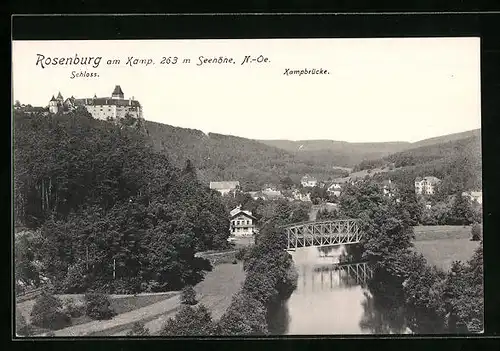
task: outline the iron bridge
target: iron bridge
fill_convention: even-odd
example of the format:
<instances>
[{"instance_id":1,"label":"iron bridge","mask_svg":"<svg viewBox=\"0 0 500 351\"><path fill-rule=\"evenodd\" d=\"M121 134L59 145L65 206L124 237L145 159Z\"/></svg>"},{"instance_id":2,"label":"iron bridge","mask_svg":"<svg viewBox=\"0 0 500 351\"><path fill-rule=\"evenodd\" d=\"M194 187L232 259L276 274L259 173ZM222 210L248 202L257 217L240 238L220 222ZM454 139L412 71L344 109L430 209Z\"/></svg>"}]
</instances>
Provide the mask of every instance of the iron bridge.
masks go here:
<instances>
[{"instance_id":1,"label":"iron bridge","mask_svg":"<svg viewBox=\"0 0 500 351\"><path fill-rule=\"evenodd\" d=\"M350 244L355 244L359 243L363 235L358 225L358 220L354 219L346 219L342 220L317 221L297 223L281 227L287 235L287 250L293 251L298 248L315 246L314 247L330 246Z\"/></svg>"}]
</instances>

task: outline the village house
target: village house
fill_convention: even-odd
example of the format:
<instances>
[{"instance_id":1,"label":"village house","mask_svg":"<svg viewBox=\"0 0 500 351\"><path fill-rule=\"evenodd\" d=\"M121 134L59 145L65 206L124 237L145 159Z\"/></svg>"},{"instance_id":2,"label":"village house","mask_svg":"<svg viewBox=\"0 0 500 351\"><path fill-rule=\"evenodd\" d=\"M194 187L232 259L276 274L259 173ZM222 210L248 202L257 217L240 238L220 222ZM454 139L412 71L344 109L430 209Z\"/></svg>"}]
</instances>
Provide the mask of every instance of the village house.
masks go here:
<instances>
[{"instance_id":1,"label":"village house","mask_svg":"<svg viewBox=\"0 0 500 351\"><path fill-rule=\"evenodd\" d=\"M229 194L235 195L237 189L239 189L240 185L239 181L223 181L221 182L210 182L210 189L217 190L222 196Z\"/></svg>"},{"instance_id":2,"label":"village house","mask_svg":"<svg viewBox=\"0 0 500 351\"><path fill-rule=\"evenodd\" d=\"M316 186L318 182L317 179L308 175L306 175L301 179L301 183L303 187L314 187Z\"/></svg>"},{"instance_id":3,"label":"village house","mask_svg":"<svg viewBox=\"0 0 500 351\"><path fill-rule=\"evenodd\" d=\"M389 179L390 180L384 180L382 183L382 187L383 195L389 197L393 197L395 192L396 188L393 182Z\"/></svg>"},{"instance_id":4,"label":"village house","mask_svg":"<svg viewBox=\"0 0 500 351\"><path fill-rule=\"evenodd\" d=\"M341 184L338 182L334 182L330 184L327 189L327 192L336 196L339 197L341 192L342 188Z\"/></svg>"},{"instance_id":5,"label":"village house","mask_svg":"<svg viewBox=\"0 0 500 351\"><path fill-rule=\"evenodd\" d=\"M470 199L470 201L474 201L478 203L478 204L482 204L482 191L470 191L466 192L463 192L462 195Z\"/></svg>"},{"instance_id":6,"label":"village house","mask_svg":"<svg viewBox=\"0 0 500 351\"><path fill-rule=\"evenodd\" d=\"M422 177L417 177L415 180L415 190L416 194L423 195L431 195L435 193L437 185L438 185L440 181L441 180L436 177L432 176Z\"/></svg>"},{"instance_id":7,"label":"village house","mask_svg":"<svg viewBox=\"0 0 500 351\"><path fill-rule=\"evenodd\" d=\"M250 195L253 200L263 199L264 198L261 192L259 191L251 191L246 193L249 195Z\"/></svg>"},{"instance_id":8,"label":"village house","mask_svg":"<svg viewBox=\"0 0 500 351\"><path fill-rule=\"evenodd\" d=\"M265 199L270 200L278 199L283 197L283 196L281 192L282 191L270 189L269 188L264 190L260 193L263 195Z\"/></svg>"},{"instance_id":9,"label":"village house","mask_svg":"<svg viewBox=\"0 0 500 351\"><path fill-rule=\"evenodd\" d=\"M230 213L230 231L232 236L239 237L248 237L252 236L255 232L255 228L256 218L252 214L252 212L248 211L242 210L241 205L233 209Z\"/></svg>"},{"instance_id":10,"label":"village house","mask_svg":"<svg viewBox=\"0 0 500 351\"><path fill-rule=\"evenodd\" d=\"M296 200L302 201L305 202L311 202L310 193L302 193L298 190L294 190L292 193L292 197Z\"/></svg>"},{"instance_id":11,"label":"village house","mask_svg":"<svg viewBox=\"0 0 500 351\"><path fill-rule=\"evenodd\" d=\"M90 98L76 98L72 96L68 98L64 99L60 92L58 93L57 97L52 96L49 102L49 112L53 114L71 112L79 106L85 107L87 110L94 118L104 120L112 120L121 119L127 116L127 115L134 118L143 118L141 104L132 97L128 99L124 99L124 94L120 86L116 85L110 97L97 97L94 93L94 97Z\"/></svg>"}]
</instances>

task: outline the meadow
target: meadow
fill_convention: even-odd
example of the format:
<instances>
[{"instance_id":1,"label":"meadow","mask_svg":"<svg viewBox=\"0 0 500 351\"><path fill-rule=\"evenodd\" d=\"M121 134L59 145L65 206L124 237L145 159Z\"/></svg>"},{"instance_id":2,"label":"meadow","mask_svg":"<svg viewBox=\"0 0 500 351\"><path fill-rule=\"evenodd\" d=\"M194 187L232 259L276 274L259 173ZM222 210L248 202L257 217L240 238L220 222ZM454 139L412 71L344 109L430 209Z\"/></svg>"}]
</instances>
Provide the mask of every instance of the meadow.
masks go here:
<instances>
[{"instance_id":1,"label":"meadow","mask_svg":"<svg viewBox=\"0 0 500 351\"><path fill-rule=\"evenodd\" d=\"M480 242L470 241L471 231L470 226L418 226L414 227L415 237L414 243L416 251L422 253L429 263L445 270L449 270L454 261L460 261L465 262L469 260L478 246Z\"/></svg>"}]
</instances>

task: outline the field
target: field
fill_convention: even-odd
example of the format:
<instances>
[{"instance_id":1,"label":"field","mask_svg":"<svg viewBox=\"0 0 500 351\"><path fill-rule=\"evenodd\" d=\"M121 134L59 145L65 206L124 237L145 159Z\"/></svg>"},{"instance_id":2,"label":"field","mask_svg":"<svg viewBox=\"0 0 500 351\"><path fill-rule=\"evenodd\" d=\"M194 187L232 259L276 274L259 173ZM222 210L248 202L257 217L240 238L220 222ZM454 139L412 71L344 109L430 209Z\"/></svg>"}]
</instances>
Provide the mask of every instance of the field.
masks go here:
<instances>
[{"instance_id":1,"label":"field","mask_svg":"<svg viewBox=\"0 0 500 351\"><path fill-rule=\"evenodd\" d=\"M206 306L211 311L213 319L219 319L225 311L231 302L232 296L238 292L245 278L245 274L241 263L233 264L218 264L212 272L208 272L204 280L194 287L197 294L198 301ZM174 316L178 308L178 304L175 308L168 312L149 320L145 320L145 325L150 331L152 335L157 334L166 320ZM98 335L107 336L125 336L129 329L123 329L112 332L100 333Z\"/></svg>"},{"instance_id":2,"label":"field","mask_svg":"<svg viewBox=\"0 0 500 351\"><path fill-rule=\"evenodd\" d=\"M166 293L142 294L134 296L132 295L110 295L111 307L117 314L121 314L141 308L168 299L178 293L176 292L170 292ZM30 313L36 300L31 300L16 304L16 307L26 319L29 324L31 318ZM70 299L78 304L84 302L84 294L69 294L67 295L56 295L63 303ZM85 316L73 318L71 322L71 326L74 326L92 322L92 318ZM41 329L40 332L44 332Z\"/></svg>"},{"instance_id":3,"label":"field","mask_svg":"<svg viewBox=\"0 0 500 351\"><path fill-rule=\"evenodd\" d=\"M166 293L161 296L157 295L143 296L122 295L120 299L114 299L113 305L120 314L108 321L91 321L87 323L73 326L55 332L55 336L124 336L131 328L134 322L142 321L152 334L157 334L166 320L174 316L180 305L179 293ZM221 264L214 267L213 271L207 273L204 280L195 286L198 301L206 306L211 312L214 319L219 319L229 305L233 296L240 288L245 276L242 264Z\"/></svg>"},{"instance_id":4,"label":"field","mask_svg":"<svg viewBox=\"0 0 500 351\"><path fill-rule=\"evenodd\" d=\"M417 251L423 254L429 263L445 270L449 270L453 261L460 261L464 262L469 260L472 256L479 243L470 240L470 234L471 228L468 226L419 226L414 228L415 234L415 240L414 244Z\"/></svg>"}]
</instances>

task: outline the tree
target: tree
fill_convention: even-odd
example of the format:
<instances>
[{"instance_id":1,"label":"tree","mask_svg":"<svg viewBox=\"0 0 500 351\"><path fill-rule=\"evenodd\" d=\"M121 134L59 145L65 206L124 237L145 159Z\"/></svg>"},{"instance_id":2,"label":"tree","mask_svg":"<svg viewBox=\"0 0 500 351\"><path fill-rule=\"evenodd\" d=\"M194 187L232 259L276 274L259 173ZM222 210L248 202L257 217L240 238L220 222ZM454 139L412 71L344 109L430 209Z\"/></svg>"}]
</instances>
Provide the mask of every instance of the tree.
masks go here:
<instances>
[{"instance_id":1,"label":"tree","mask_svg":"<svg viewBox=\"0 0 500 351\"><path fill-rule=\"evenodd\" d=\"M60 329L70 324L70 319L62 310L62 302L57 298L44 291L36 300L31 312L31 321L34 326L50 329Z\"/></svg>"},{"instance_id":2,"label":"tree","mask_svg":"<svg viewBox=\"0 0 500 351\"><path fill-rule=\"evenodd\" d=\"M137 336L142 337L151 335L148 328L145 328L145 326L143 322L135 322L132 327L132 328L128 333L127 331L127 336Z\"/></svg>"},{"instance_id":3,"label":"tree","mask_svg":"<svg viewBox=\"0 0 500 351\"><path fill-rule=\"evenodd\" d=\"M212 319L210 312L204 305L200 305L194 308L190 306L182 305L179 311L174 318L170 318L163 326L159 335L166 336L208 336L216 334L216 326Z\"/></svg>"},{"instance_id":4,"label":"tree","mask_svg":"<svg viewBox=\"0 0 500 351\"><path fill-rule=\"evenodd\" d=\"M16 330L15 328L16 335L21 336L27 336L31 335L31 329L29 325L27 323L25 318L21 312L17 307L16 310L15 314L16 318Z\"/></svg>"},{"instance_id":5,"label":"tree","mask_svg":"<svg viewBox=\"0 0 500 351\"><path fill-rule=\"evenodd\" d=\"M111 319L115 314L114 310L111 308L111 304L108 296L104 294L100 293L91 292L84 295L84 299L85 297L86 315L94 319L98 320L102 320Z\"/></svg>"},{"instance_id":6,"label":"tree","mask_svg":"<svg viewBox=\"0 0 500 351\"><path fill-rule=\"evenodd\" d=\"M239 293L234 296L230 305L219 321L219 328L222 335L232 335L236 336L247 335L264 335L268 333L266 318L266 310L262 303L246 294L247 293Z\"/></svg>"},{"instance_id":7,"label":"tree","mask_svg":"<svg viewBox=\"0 0 500 351\"><path fill-rule=\"evenodd\" d=\"M481 225L478 223L474 223L471 228L471 240L474 241L480 241L481 239Z\"/></svg>"},{"instance_id":8,"label":"tree","mask_svg":"<svg viewBox=\"0 0 500 351\"><path fill-rule=\"evenodd\" d=\"M282 190L288 190L292 189L295 184L294 183L292 179L288 176L281 178L280 182Z\"/></svg>"},{"instance_id":9,"label":"tree","mask_svg":"<svg viewBox=\"0 0 500 351\"><path fill-rule=\"evenodd\" d=\"M331 210L325 209L318 211L317 215L316 220L335 220L340 219L340 215L338 210L334 209Z\"/></svg>"},{"instance_id":10,"label":"tree","mask_svg":"<svg viewBox=\"0 0 500 351\"><path fill-rule=\"evenodd\" d=\"M473 216L471 205L469 200L467 197L463 196L461 192L455 193L455 195L452 207L451 212L450 224L468 225L472 222Z\"/></svg>"},{"instance_id":11,"label":"tree","mask_svg":"<svg viewBox=\"0 0 500 351\"><path fill-rule=\"evenodd\" d=\"M396 198L399 199L399 205L401 209L405 214L408 218L410 225L414 226L418 225L421 221L423 208L419 202L415 193L414 189L414 185L412 181L410 182L398 183L396 194Z\"/></svg>"},{"instance_id":12,"label":"tree","mask_svg":"<svg viewBox=\"0 0 500 351\"><path fill-rule=\"evenodd\" d=\"M181 296L181 303L185 305L196 305L198 302L196 298L196 293L194 289L190 284L182 289Z\"/></svg>"},{"instance_id":13,"label":"tree","mask_svg":"<svg viewBox=\"0 0 500 351\"><path fill-rule=\"evenodd\" d=\"M443 295L446 303L445 305L448 313L448 324L449 332L480 332L484 327L484 297L483 274L483 248L481 244L474 254L470 261L465 264L461 262L454 262L447 276Z\"/></svg>"}]
</instances>

